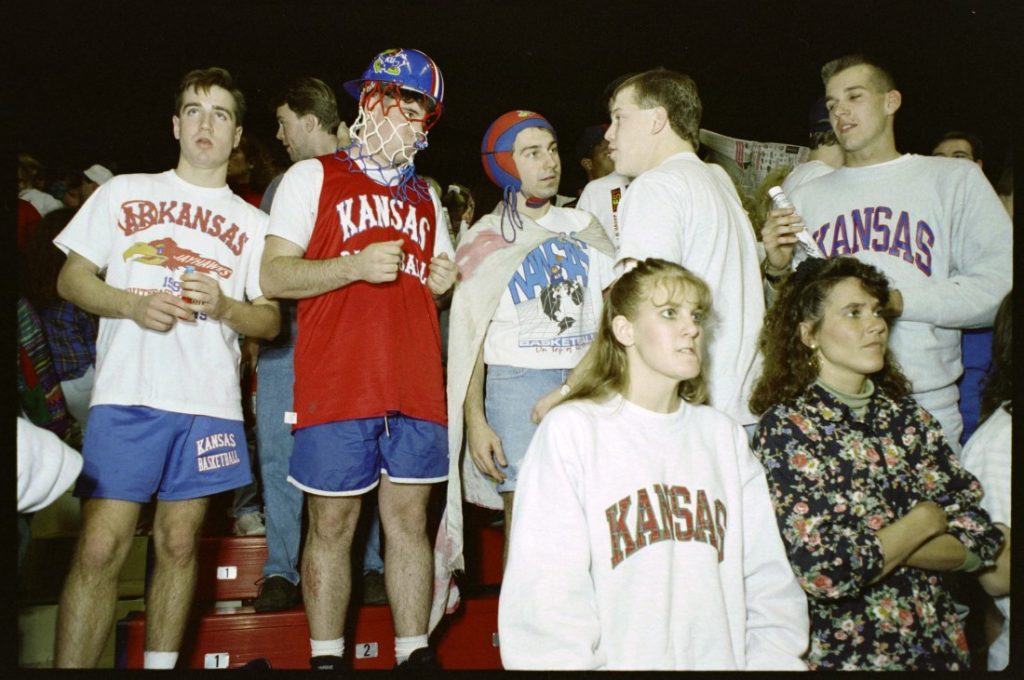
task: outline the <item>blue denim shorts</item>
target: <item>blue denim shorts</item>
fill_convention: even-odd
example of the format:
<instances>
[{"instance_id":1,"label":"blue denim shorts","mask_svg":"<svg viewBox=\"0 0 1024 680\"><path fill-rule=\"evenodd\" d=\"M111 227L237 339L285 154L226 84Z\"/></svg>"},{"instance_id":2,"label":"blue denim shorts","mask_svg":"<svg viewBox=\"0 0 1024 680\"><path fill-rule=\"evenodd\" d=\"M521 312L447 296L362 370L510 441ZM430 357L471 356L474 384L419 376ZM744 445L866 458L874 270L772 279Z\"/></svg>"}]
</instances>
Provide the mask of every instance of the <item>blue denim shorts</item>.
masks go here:
<instances>
[{"instance_id":1,"label":"blue denim shorts","mask_svg":"<svg viewBox=\"0 0 1024 680\"><path fill-rule=\"evenodd\" d=\"M537 426L531 421L531 412L536 401L564 383L572 369L532 369L489 364L486 368L485 413L488 423L501 440L502 446L508 465L500 468L506 475L506 479L496 485L498 493L515 491L518 472Z\"/></svg>"},{"instance_id":2,"label":"blue denim shorts","mask_svg":"<svg viewBox=\"0 0 1024 680\"><path fill-rule=\"evenodd\" d=\"M394 413L384 416L336 421L295 430L293 452L290 460L288 481L307 492L327 496L353 496L363 494L377 486L381 474L387 474L391 482L425 484L446 481L448 473L448 455L447 426Z\"/></svg>"},{"instance_id":3,"label":"blue denim shorts","mask_svg":"<svg viewBox=\"0 0 1024 680\"><path fill-rule=\"evenodd\" d=\"M250 484L252 477L243 422L218 418L164 411L142 406L99 405L92 407L83 447L84 466L74 492L76 496L106 498L146 503L156 493L158 499L174 501L204 497Z\"/></svg>"}]
</instances>

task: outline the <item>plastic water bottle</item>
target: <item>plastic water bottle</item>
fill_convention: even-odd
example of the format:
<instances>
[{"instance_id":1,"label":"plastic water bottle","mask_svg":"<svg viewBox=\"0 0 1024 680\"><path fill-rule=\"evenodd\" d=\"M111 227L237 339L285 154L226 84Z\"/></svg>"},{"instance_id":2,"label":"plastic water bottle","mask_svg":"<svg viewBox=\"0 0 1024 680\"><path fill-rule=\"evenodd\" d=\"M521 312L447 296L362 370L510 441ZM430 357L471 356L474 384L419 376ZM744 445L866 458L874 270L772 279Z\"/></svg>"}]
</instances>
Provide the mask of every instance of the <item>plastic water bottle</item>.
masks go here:
<instances>
[{"instance_id":1,"label":"plastic water bottle","mask_svg":"<svg viewBox=\"0 0 1024 680\"><path fill-rule=\"evenodd\" d=\"M778 209L785 208L796 208L780 186L774 186L768 189L768 196L770 197L773 207Z\"/></svg>"},{"instance_id":2,"label":"plastic water bottle","mask_svg":"<svg viewBox=\"0 0 1024 680\"><path fill-rule=\"evenodd\" d=\"M797 257L795 265L801 260L808 256L817 257L824 257L817 245L807 231L806 227L796 234L803 257ZM773 208L780 209L786 208L795 209L794 205L780 186L774 186L768 189L768 196L770 197Z\"/></svg>"}]
</instances>

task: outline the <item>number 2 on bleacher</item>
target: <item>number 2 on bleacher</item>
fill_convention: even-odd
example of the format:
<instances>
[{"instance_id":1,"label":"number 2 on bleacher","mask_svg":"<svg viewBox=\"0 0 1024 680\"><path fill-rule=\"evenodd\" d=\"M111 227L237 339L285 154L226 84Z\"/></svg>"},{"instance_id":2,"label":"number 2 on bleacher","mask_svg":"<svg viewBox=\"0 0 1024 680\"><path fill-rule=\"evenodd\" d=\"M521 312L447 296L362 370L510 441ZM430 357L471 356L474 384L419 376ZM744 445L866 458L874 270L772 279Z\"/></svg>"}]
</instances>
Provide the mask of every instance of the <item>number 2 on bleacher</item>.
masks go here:
<instances>
[{"instance_id":1,"label":"number 2 on bleacher","mask_svg":"<svg viewBox=\"0 0 1024 680\"><path fill-rule=\"evenodd\" d=\"M378 642L371 642L369 643L359 643L358 646L360 658L374 658L378 657Z\"/></svg>"}]
</instances>

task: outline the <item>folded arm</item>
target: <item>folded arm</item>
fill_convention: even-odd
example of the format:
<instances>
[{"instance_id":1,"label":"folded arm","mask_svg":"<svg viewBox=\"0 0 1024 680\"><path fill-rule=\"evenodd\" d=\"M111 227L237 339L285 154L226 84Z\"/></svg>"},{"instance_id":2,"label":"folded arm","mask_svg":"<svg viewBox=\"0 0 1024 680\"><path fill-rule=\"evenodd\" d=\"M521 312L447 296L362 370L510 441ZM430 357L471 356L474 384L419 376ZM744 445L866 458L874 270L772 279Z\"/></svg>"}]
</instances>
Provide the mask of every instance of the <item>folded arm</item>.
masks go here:
<instances>
[{"instance_id":1,"label":"folded arm","mask_svg":"<svg viewBox=\"0 0 1024 680\"><path fill-rule=\"evenodd\" d=\"M979 582L986 593L994 597L1010 594L1011 552L1011 536L1010 527L997 522L996 527L1004 534L1004 542L993 567L981 571L978 576Z\"/></svg>"}]
</instances>

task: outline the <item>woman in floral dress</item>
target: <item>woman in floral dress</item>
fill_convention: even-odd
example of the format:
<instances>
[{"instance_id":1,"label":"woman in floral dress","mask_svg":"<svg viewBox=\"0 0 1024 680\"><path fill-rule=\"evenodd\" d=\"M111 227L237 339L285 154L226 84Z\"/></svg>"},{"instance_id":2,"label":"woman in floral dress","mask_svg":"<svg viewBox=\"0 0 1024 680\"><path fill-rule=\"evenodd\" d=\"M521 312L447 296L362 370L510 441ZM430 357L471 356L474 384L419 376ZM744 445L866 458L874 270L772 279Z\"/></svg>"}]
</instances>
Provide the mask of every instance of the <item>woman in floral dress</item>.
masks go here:
<instances>
[{"instance_id":1,"label":"woman in floral dress","mask_svg":"<svg viewBox=\"0 0 1024 680\"><path fill-rule=\"evenodd\" d=\"M963 626L943 578L945 571L972 571L992 565L1003 538L979 504L983 493L979 482L961 467L935 419L909 396L910 386L887 351L888 323L884 312L890 296L887 280L879 271L853 258L808 259L783 283L766 317L759 343L764 356L764 371L751 396L752 411L762 414L755 437L755 451L766 469L777 520L793 568L810 601L811 641L808 662L811 669L966 670L970 660Z\"/></svg>"}]
</instances>

